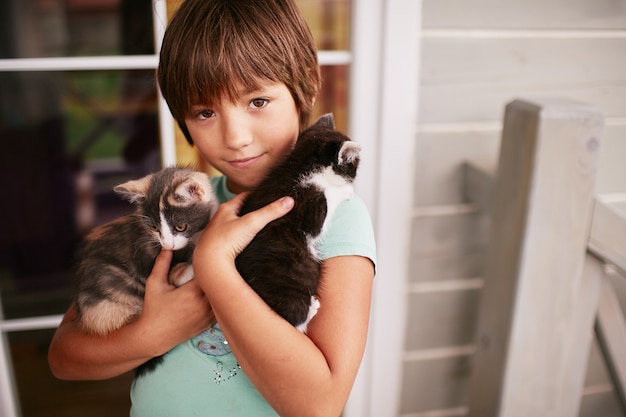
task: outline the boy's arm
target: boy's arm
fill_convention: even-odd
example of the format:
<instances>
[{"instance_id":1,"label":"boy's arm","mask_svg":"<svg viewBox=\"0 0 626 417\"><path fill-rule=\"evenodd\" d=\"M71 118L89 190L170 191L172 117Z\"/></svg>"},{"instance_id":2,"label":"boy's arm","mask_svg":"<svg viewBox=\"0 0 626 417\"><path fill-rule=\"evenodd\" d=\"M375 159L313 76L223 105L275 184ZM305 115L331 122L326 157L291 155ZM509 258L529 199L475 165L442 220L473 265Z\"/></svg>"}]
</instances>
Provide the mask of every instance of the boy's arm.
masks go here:
<instances>
[{"instance_id":1,"label":"boy's arm","mask_svg":"<svg viewBox=\"0 0 626 417\"><path fill-rule=\"evenodd\" d=\"M353 384L363 354L367 332L374 272L374 266L369 259L357 256L334 257L324 261L319 289L320 309L309 325L307 336L301 333L270 309L265 303L243 280L234 266L234 258L228 258L246 243L243 238L285 212L279 201L238 220L222 206L201 238L194 259L196 278L208 294L221 328L243 370L274 409L282 416L340 416Z\"/></svg>"},{"instance_id":2,"label":"boy's arm","mask_svg":"<svg viewBox=\"0 0 626 417\"><path fill-rule=\"evenodd\" d=\"M167 273L172 256L171 251L162 251L158 257L147 283L143 311L137 320L104 337L87 334L75 323L76 312L74 306L70 307L54 335L49 349L48 360L52 373L60 379L83 380L105 379L120 375L137 367L153 357L163 354L178 344L192 337L208 327L215 321L208 301L196 283L192 281L177 289L167 283Z\"/></svg>"}]
</instances>

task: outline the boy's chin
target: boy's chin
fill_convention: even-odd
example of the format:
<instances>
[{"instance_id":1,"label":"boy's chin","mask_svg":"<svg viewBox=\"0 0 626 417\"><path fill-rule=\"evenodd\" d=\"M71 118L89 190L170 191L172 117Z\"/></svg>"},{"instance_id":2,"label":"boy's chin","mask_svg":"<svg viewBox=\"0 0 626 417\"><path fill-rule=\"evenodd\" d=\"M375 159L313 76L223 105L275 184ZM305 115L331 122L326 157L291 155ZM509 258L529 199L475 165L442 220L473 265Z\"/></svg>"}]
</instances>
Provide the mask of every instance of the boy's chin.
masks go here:
<instances>
[{"instance_id":1,"label":"boy's chin","mask_svg":"<svg viewBox=\"0 0 626 417\"><path fill-rule=\"evenodd\" d=\"M227 180L227 186L230 191L235 194L238 194L242 192L247 192L252 190L261 181L235 181L231 180L231 177L227 175L228 179Z\"/></svg>"}]
</instances>

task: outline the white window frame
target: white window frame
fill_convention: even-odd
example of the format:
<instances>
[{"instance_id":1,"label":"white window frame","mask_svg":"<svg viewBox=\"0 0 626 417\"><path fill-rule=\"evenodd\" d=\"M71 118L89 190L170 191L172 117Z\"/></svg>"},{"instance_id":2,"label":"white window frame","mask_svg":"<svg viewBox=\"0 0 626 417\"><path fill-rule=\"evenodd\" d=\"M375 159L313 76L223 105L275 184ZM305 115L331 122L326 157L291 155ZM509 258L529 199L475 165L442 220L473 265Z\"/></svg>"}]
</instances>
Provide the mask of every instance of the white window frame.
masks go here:
<instances>
[{"instance_id":1,"label":"white window frame","mask_svg":"<svg viewBox=\"0 0 626 417\"><path fill-rule=\"evenodd\" d=\"M371 214L376 236L378 259L368 340L365 355L343 417L390 417L399 415L403 351L406 315L406 290L410 255L409 251L415 168L418 113L419 69L422 1L408 0L353 0L351 77L350 84L349 132L352 139L364 144L356 190L367 204Z\"/></svg>"}]
</instances>

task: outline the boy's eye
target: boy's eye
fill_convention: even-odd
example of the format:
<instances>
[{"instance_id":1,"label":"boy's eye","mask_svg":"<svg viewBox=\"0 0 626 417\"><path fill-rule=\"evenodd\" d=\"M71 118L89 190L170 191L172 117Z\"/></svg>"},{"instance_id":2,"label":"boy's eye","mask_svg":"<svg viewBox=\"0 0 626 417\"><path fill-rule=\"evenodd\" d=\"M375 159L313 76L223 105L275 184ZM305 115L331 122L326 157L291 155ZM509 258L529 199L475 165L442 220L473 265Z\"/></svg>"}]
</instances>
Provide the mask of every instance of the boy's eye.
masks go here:
<instances>
[{"instance_id":1,"label":"boy's eye","mask_svg":"<svg viewBox=\"0 0 626 417\"><path fill-rule=\"evenodd\" d=\"M266 106L269 100L258 98L256 99L251 100L250 105L250 107L258 109L262 108Z\"/></svg>"},{"instance_id":2,"label":"boy's eye","mask_svg":"<svg viewBox=\"0 0 626 417\"><path fill-rule=\"evenodd\" d=\"M202 110L196 111L195 114L195 118L200 119L198 120L203 120L211 118L214 114L213 110L203 109Z\"/></svg>"}]
</instances>

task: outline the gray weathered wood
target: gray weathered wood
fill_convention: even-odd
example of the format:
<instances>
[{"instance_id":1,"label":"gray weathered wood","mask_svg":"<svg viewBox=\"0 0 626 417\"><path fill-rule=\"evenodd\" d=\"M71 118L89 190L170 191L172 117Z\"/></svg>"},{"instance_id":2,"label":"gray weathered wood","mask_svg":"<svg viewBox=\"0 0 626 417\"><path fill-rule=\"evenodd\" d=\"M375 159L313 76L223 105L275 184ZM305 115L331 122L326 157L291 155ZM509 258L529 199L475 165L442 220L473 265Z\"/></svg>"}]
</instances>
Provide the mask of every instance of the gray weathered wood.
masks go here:
<instances>
[{"instance_id":1,"label":"gray weathered wood","mask_svg":"<svg viewBox=\"0 0 626 417\"><path fill-rule=\"evenodd\" d=\"M596 254L610 263L615 264L626 275L626 211L619 202L612 199L604 198L600 196L595 201L593 220L589 240L589 250Z\"/></svg>"},{"instance_id":2,"label":"gray weathered wood","mask_svg":"<svg viewBox=\"0 0 626 417\"><path fill-rule=\"evenodd\" d=\"M592 213L593 189L598 151L604 118L597 110L581 104L561 101L544 101L533 103L517 100L506 107L486 271L477 338L477 347L469 389L469 417L577 416L590 342L590 336L597 300L593 295L600 283L598 261L585 256Z\"/></svg>"},{"instance_id":3,"label":"gray weathered wood","mask_svg":"<svg viewBox=\"0 0 626 417\"><path fill-rule=\"evenodd\" d=\"M595 330L599 344L604 356L610 376L614 386L614 391L622 408L623 413L626 415L626 323L614 289L609 280L605 279L603 283Z\"/></svg>"},{"instance_id":4,"label":"gray weathered wood","mask_svg":"<svg viewBox=\"0 0 626 417\"><path fill-rule=\"evenodd\" d=\"M494 209L494 198L495 184L497 172L497 164L492 161L473 161L464 163L464 194L465 198L477 206L482 213L492 214Z\"/></svg>"}]
</instances>

